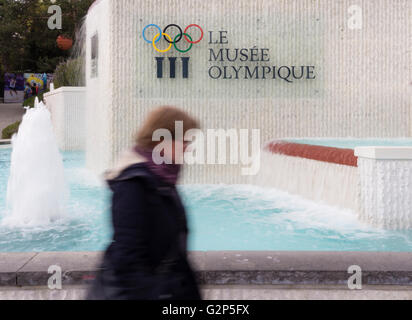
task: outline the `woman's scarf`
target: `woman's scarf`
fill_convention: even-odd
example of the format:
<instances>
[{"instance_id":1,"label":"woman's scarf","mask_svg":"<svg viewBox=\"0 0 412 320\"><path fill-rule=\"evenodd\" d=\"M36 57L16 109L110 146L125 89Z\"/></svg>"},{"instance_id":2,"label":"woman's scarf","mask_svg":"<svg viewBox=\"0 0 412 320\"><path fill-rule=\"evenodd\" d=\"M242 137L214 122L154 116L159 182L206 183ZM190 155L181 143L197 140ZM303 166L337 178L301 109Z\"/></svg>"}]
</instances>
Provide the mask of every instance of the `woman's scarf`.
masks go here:
<instances>
[{"instance_id":1,"label":"woman's scarf","mask_svg":"<svg viewBox=\"0 0 412 320\"><path fill-rule=\"evenodd\" d=\"M167 184L176 185L181 167L181 165L172 163L173 164L162 163L164 164L158 164L154 163L152 155L152 150L144 149L138 146L133 149L147 160L144 163L151 172L157 176L163 181L167 183Z\"/></svg>"}]
</instances>

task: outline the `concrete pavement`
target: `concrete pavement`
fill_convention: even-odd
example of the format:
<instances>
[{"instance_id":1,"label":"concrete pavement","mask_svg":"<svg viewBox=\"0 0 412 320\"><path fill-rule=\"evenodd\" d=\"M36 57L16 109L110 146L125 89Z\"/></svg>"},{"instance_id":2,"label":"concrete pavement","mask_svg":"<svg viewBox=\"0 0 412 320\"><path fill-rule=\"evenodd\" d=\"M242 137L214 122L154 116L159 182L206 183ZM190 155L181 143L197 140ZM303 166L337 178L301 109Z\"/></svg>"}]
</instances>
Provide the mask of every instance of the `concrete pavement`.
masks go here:
<instances>
[{"instance_id":1,"label":"concrete pavement","mask_svg":"<svg viewBox=\"0 0 412 320\"><path fill-rule=\"evenodd\" d=\"M13 123L22 119L22 117L25 111L24 107L23 109L21 102L17 104L0 104L0 139L1 137L1 132L4 128Z\"/></svg>"},{"instance_id":2,"label":"concrete pavement","mask_svg":"<svg viewBox=\"0 0 412 320\"><path fill-rule=\"evenodd\" d=\"M205 286L200 286L202 296L204 300L412 300L412 292L411 287L397 286L365 286L360 290L349 290L348 288L332 286L303 286L255 285L223 285ZM45 286L39 287L8 287L0 288L0 300L84 300L89 286L85 285L80 286L63 286L62 289L49 289Z\"/></svg>"}]
</instances>

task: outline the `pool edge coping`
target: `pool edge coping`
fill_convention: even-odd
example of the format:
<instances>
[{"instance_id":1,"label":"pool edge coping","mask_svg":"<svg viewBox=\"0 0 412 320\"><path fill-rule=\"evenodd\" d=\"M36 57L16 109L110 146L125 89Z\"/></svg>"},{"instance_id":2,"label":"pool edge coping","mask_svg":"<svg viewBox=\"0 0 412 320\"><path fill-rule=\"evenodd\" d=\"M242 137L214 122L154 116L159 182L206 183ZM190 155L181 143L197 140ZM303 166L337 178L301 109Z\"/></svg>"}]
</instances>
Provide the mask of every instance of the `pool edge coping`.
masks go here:
<instances>
[{"instance_id":1,"label":"pool edge coping","mask_svg":"<svg viewBox=\"0 0 412 320\"><path fill-rule=\"evenodd\" d=\"M7 146L11 145L11 139L0 139L0 146Z\"/></svg>"},{"instance_id":2,"label":"pool edge coping","mask_svg":"<svg viewBox=\"0 0 412 320\"><path fill-rule=\"evenodd\" d=\"M196 273L198 281L201 285L347 285L348 279L354 274L347 271L350 266L359 266L362 271L362 285L375 285L412 286L412 252L352 252L322 251L191 251L188 256ZM62 285L80 285L89 284L94 280L102 254L101 250L92 252L54 252L0 253L0 287L22 287L47 286L50 277L56 273L56 267L61 269Z\"/></svg>"}]
</instances>

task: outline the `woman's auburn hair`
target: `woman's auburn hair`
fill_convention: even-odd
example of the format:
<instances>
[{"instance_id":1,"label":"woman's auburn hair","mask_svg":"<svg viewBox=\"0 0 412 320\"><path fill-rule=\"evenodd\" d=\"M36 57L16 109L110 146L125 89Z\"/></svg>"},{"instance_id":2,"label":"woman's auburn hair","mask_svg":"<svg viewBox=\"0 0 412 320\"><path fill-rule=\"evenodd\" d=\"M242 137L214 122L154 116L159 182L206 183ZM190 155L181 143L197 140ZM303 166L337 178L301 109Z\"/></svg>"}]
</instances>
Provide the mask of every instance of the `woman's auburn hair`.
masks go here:
<instances>
[{"instance_id":1,"label":"woman's auburn hair","mask_svg":"<svg viewBox=\"0 0 412 320\"><path fill-rule=\"evenodd\" d=\"M142 126L138 132L136 138L136 145L145 149L153 149L160 141L153 141L153 133L159 129L167 129L171 134L174 141L176 137L175 126L176 121L183 121L183 136L188 130L200 128L199 127L198 121L184 111L172 106L161 106L151 111L148 115Z\"/></svg>"}]
</instances>

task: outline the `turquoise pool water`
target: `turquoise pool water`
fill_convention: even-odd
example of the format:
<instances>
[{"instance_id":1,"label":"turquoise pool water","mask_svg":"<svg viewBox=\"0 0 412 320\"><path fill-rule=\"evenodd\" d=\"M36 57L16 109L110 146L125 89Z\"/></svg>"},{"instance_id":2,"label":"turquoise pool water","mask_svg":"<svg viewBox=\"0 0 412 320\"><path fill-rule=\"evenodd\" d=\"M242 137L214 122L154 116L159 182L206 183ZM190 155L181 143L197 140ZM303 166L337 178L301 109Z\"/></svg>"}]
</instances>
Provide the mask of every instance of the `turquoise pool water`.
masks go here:
<instances>
[{"instance_id":1,"label":"turquoise pool water","mask_svg":"<svg viewBox=\"0 0 412 320\"><path fill-rule=\"evenodd\" d=\"M320 205L280 191L251 186L229 185L189 185L179 188L187 208L190 229L189 246L190 250L322 250L345 251L410 251L412 247L412 231L401 231L393 232L378 230L367 226L357 221L356 215L350 211ZM5 226L2 221L6 213L6 192L11 150L2 148L0 152L0 252L48 251L91 251L105 249L111 236L110 217L110 192L102 185L84 167L83 154L78 152L64 152L65 172L70 185L71 195L67 208L68 217L52 225L39 228L16 228Z\"/></svg>"},{"instance_id":2,"label":"turquoise pool water","mask_svg":"<svg viewBox=\"0 0 412 320\"><path fill-rule=\"evenodd\" d=\"M286 139L287 141L305 144L317 145L334 147L341 148L347 148L352 149L356 147L365 146L412 146L412 138L382 139L367 139L345 138L338 139L326 138L303 138L301 139Z\"/></svg>"}]
</instances>

